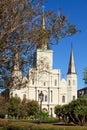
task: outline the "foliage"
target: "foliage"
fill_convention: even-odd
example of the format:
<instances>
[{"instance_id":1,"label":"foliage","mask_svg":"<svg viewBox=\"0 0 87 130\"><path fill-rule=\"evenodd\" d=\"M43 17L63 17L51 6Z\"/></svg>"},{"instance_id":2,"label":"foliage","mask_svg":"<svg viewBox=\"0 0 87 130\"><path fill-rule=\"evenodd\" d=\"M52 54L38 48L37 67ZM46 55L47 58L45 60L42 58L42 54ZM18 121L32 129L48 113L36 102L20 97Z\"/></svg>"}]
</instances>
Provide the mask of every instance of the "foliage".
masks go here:
<instances>
[{"instance_id":1,"label":"foliage","mask_svg":"<svg viewBox=\"0 0 87 130\"><path fill-rule=\"evenodd\" d=\"M40 122L48 124L58 123L58 118L52 117L45 117L47 118L42 118L42 121Z\"/></svg>"},{"instance_id":2,"label":"foliage","mask_svg":"<svg viewBox=\"0 0 87 130\"><path fill-rule=\"evenodd\" d=\"M55 114L58 116L60 116L62 111L62 106L60 105L56 105L55 108Z\"/></svg>"},{"instance_id":3,"label":"foliage","mask_svg":"<svg viewBox=\"0 0 87 130\"><path fill-rule=\"evenodd\" d=\"M4 115L4 113L5 115L7 111L6 107L7 109L7 103L4 97L0 95L0 116Z\"/></svg>"},{"instance_id":4,"label":"foliage","mask_svg":"<svg viewBox=\"0 0 87 130\"><path fill-rule=\"evenodd\" d=\"M61 116L63 120L64 122L65 120L65 124L67 122L68 123L73 122L74 124L83 125L87 122L87 97L86 96L82 96L84 97L81 97L76 100L71 102L67 105L62 106L60 111L60 107L58 106L55 107L55 113L59 118Z\"/></svg>"},{"instance_id":5,"label":"foliage","mask_svg":"<svg viewBox=\"0 0 87 130\"><path fill-rule=\"evenodd\" d=\"M16 118L25 119L29 117L30 119L33 118L31 119L35 118L33 119L40 117L38 116L39 112L39 106L38 102L34 100L30 100L24 99L21 101L22 100L18 97L11 97L9 100L8 107L8 111L9 117Z\"/></svg>"},{"instance_id":6,"label":"foliage","mask_svg":"<svg viewBox=\"0 0 87 130\"><path fill-rule=\"evenodd\" d=\"M28 116L33 118L37 117L37 115L39 112L39 105L37 101L33 100L29 100L27 103L27 110Z\"/></svg>"},{"instance_id":7,"label":"foliage","mask_svg":"<svg viewBox=\"0 0 87 130\"><path fill-rule=\"evenodd\" d=\"M21 65L19 66L22 66L25 60L25 57L23 61L23 57L25 56L25 52L26 54L32 50L33 50L33 46L31 42L31 38L32 36L30 34L32 30L32 25L34 21L38 15L38 10L41 3L39 0L36 2L32 0L8 0L0 0L0 62L0 75L1 75L3 80L4 80L6 84L9 83L10 78L10 74L12 71L14 64L14 60L15 60L14 56L17 51L19 51L20 59L20 61L19 61ZM29 53L30 57L32 56L32 53ZM4 85L3 85L4 87L6 86ZM21 67L19 68L22 69Z\"/></svg>"},{"instance_id":8,"label":"foliage","mask_svg":"<svg viewBox=\"0 0 87 130\"><path fill-rule=\"evenodd\" d=\"M0 120L0 126L6 126L11 123L7 120Z\"/></svg>"},{"instance_id":9,"label":"foliage","mask_svg":"<svg viewBox=\"0 0 87 130\"><path fill-rule=\"evenodd\" d=\"M12 73L15 60L15 54L18 50L19 56L19 58L20 70L26 74L27 73L27 69L23 69L27 66L31 66L33 63L35 59L34 58L34 52L35 52L37 47L39 47L43 46L44 42L45 42L46 40L49 47L53 40L55 45L59 40L65 37L70 36L76 33L77 33L78 30L77 30L75 25L70 24L67 19L66 16L61 13L58 15L53 11L45 11L44 14L46 21L46 30L43 30L42 27L42 11L41 7L43 2L43 0L8 0L0 0L0 75L3 82L4 82L3 87L5 87L9 86L9 85L11 74Z\"/></svg>"},{"instance_id":10,"label":"foliage","mask_svg":"<svg viewBox=\"0 0 87 130\"><path fill-rule=\"evenodd\" d=\"M20 112L20 105L21 101L19 97L12 97L9 99L8 108L8 115L14 118L17 118L19 116Z\"/></svg>"},{"instance_id":11,"label":"foliage","mask_svg":"<svg viewBox=\"0 0 87 130\"><path fill-rule=\"evenodd\" d=\"M42 111L42 119L44 120L48 118L49 117L49 113L44 111Z\"/></svg>"},{"instance_id":12,"label":"foliage","mask_svg":"<svg viewBox=\"0 0 87 130\"><path fill-rule=\"evenodd\" d=\"M65 126L59 125L45 124L38 124L26 122L21 121L23 122L12 122L12 123L8 125L7 130L29 130L27 129L34 130L71 130L69 129L74 130L86 130L87 128L87 127L83 126L85 127L81 126Z\"/></svg>"},{"instance_id":13,"label":"foliage","mask_svg":"<svg viewBox=\"0 0 87 130\"><path fill-rule=\"evenodd\" d=\"M78 122L78 124L83 125L87 122L87 97L84 96L78 99L77 100L75 105L74 112L76 119Z\"/></svg>"},{"instance_id":14,"label":"foliage","mask_svg":"<svg viewBox=\"0 0 87 130\"><path fill-rule=\"evenodd\" d=\"M19 116L22 120L23 119L27 117L27 105L26 101L27 103L26 99L24 99L21 101L20 108L20 112Z\"/></svg>"}]
</instances>

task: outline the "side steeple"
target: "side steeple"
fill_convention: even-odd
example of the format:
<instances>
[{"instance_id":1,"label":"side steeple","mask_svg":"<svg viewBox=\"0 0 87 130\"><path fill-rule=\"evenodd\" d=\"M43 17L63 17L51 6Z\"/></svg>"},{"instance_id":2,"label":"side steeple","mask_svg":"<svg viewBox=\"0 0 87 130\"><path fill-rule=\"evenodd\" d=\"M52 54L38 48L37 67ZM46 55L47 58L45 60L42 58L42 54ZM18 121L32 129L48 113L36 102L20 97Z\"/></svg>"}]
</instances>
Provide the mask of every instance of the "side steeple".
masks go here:
<instances>
[{"instance_id":1,"label":"side steeple","mask_svg":"<svg viewBox=\"0 0 87 130\"><path fill-rule=\"evenodd\" d=\"M76 69L75 65L74 58L73 50L71 48L70 59L68 68L67 79L67 101L68 103L73 100L77 99L77 76Z\"/></svg>"},{"instance_id":2,"label":"side steeple","mask_svg":"<svg viewBox=\"0 0 87 130\"><path fill-rule=\"evenodd\" d=\"M71 49L70 59L68 69L68 73L66 74L76 74L76 69L75 65L74 58L73 50Z\"/></svg>"},{"instance_id":3,"label":"side steeple","mask_svg":"<svg viewBox=\"0 0 87 130\"><path fill-rule=\"evenodd\" d=\"M13 89L20 89L18 88L22 87L22 72L20 70L19 61L19 57L18 50L16 50L14 56L13 69L11 76L10 88Z\"/></svg>"}]
</instances>

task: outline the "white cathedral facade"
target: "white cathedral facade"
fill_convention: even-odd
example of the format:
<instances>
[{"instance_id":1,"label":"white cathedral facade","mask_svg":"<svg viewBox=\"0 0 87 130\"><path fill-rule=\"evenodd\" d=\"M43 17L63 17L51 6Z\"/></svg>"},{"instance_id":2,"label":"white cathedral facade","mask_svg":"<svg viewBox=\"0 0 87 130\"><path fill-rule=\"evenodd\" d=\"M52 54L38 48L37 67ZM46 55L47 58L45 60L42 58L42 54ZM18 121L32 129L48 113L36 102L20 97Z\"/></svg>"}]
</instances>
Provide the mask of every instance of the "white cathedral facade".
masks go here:
<instances>
[{"instance_id":1,"label":"white cathedral facade","mask_svg":"<svg viewBox=\"0 0 87 130\"><path fill-rule=\"evenodd\" d=\"M39 102L40 104L39 95L41 91L44 95L42 105L42 109L48 111L50 116L55 116L54 109L57 104L62 105L67 104L73 100L77 99L77 75L75 66L74 59L73 51L71 49L70 58L66 79L62 78L61 77L61 71L58 69L54 69L53 66L53 52L52 50L47 48L47 45L44 45L44 47L40 48L39 47L36 51L36 65L29 70L29 76L22 79L22 73L19 70L18 65L19 67L18 62L16 65L12 74L13 79L15 80L15 76L23 80L21 81L25 83L26 81L25 87L21 88L22 89L17 89L17 84L14 83L17 81L13 81L13 85L14 85L10 91L10 94L14 95L12 96L17 96L21 98L21 99L26 98L26 99L35 100Z\"/></svg>"},{"instance_id":2,"label":"white cathedral facade","mask_svg":"<svg viewBox=\"0 0 87 130\"><path fill-rule=\"evenodd\" d=\"M73 100L75 100L77 97L77 76L75 68L74 59L73 51L71 51L69 64L67 76L66 81L65 79L61 79L61 71L58 69L53 69L53 52L52 50L44 49L37 49L36 54L37 59L36 60L36 67L30 69L29 72L29 77L24 77L23 81L22 82L28 81L26 82L26 87L19 89L17 89L17 87L12 87L11 91L9 92L13 94L13 96L17 96L21 98L22 99L26 97L26 99L28 99L35 100L39 102L39 93L42 91L44 95L42 104L42 108L48 111L50 116L55 116L54 111L54 107L58 104L62 105L67 104ZM22 78L22 73L17 70L19 69L15 69L13 73L13 77L17 76L21 78ZM14 86L18 84L16 84L14 83Z\"/></svg>"}]
</instances>

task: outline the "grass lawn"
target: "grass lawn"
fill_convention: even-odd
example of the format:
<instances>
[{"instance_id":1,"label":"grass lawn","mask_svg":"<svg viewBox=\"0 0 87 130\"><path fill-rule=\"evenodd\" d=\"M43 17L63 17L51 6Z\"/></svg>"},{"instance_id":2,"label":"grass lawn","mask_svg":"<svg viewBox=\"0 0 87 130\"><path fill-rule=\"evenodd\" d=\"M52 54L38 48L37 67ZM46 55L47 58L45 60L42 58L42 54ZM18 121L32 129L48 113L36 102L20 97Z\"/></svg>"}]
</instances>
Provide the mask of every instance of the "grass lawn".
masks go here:
<instances>
[{"instance_id":1,"label":"grass lawn","mask_svg":"<svg viewBox=\"0 0 87 130\"><path fill-rule=\"evenodd\" d=\"M14 120L16 121L8 120L10 121L6 120L0 120L1 123L2 121L2 125L0 125L0 130L83 130L87 130L87 126L81 126L75 125L77 126L71 125L57 124L56 122L56 124L42 123L40 124L36 123L32 123L27 120L28 121L24 120L26 121L20 120ZM7 128L8 126L8 129Z\"/></svg>"}]
</instances>

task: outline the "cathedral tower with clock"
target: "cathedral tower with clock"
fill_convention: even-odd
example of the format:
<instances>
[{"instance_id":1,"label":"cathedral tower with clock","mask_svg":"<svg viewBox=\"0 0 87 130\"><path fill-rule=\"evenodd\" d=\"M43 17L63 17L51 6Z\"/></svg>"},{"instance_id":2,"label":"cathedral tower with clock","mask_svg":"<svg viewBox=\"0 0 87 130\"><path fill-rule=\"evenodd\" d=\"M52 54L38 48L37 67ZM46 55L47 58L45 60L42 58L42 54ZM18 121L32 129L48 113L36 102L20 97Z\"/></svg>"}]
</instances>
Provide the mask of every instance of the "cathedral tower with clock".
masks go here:
<instances>
[{"instance_id":1,"label":"cathedral tower with clock","mask_svg":"<svg viewBox=\"0 0 87 130\"><path fill-rule=\"evenodd\" d=\"M25 82L26 82L26 86L25 87L18 90L17 88L11 89L10 94L13 94L13 96L17 96L21 98L21 99L26 98L26 99L35 100L39 102L40 102L39 98L39 94L40 94L42 90L43 95L42 109L48 111L50 116L55 116L54 109L57 104L62 105L67 104L73 100L77 99L77 75L75 66L74 59L73 51L71 50L70 58L69 63L67 75L67 77L66 79L62 79L61 76L61 71L58 69L53 69L53 51L50 49L49 48L47 44L47 40L42 39L42 42L43 44L40 43L37 48L36 53L36 61L34 67L32 67L29 71L29 76L22 79L24 83ZM43 18L43 22L42 29L45 30L45 25L44 16ZM17 75L18 71L18 67L16 71L16 69L14 70ZM14 76L15 78L15 75Z\"/></svg>"}]
</instances>

